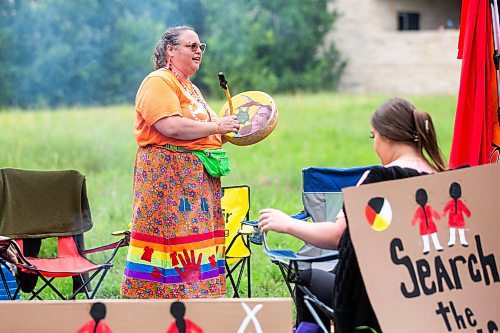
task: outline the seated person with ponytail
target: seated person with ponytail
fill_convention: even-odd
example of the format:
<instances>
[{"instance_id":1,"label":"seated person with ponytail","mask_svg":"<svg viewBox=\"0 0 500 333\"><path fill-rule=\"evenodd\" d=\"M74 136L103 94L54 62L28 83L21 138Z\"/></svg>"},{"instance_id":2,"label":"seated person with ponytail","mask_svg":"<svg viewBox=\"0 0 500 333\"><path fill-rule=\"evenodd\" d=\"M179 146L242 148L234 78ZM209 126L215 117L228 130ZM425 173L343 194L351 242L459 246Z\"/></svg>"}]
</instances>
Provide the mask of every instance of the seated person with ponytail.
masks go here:
<instances>
[{"instance_id":1,"label":"seated person with ponytail","mask_svg":"<svg viewBox=\"0 0 500 333\"><path fill-rule=\"evenodd\" d=\"M350 238L344 213L340 212L335 222L311 223L294 219L283 212L272 208L260 210L259 227L262 232L273 231L289 234L317 247L328 249L339 249L339 265L331 272L313 269L301 273L307 287L324 303L333 308L335 313L334 324L336 333L356 332L356 327L365 326L381 332L380 328L366 293ZM446 164L438 145L437 137L431 117L427 112L420 111L412 104L403 98L392 98L382 104L371 116L371 137L374 141L374 149L382 165L372 168L361 177L358 185L444 171ZM300 301L303 296L297 293L297 322L315 322L306 307ZM330 318L323 316L322 320L327 328Z\"/></svg>"}]
</instances>

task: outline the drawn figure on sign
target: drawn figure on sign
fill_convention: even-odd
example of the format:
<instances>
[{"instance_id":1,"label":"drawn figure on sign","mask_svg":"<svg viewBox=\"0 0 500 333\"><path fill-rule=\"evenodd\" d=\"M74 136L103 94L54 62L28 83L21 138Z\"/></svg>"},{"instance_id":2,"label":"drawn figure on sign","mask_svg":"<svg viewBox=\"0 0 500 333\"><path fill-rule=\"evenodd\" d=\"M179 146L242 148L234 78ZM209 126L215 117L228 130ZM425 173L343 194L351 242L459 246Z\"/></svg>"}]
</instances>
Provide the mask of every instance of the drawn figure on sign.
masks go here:
<instances>
[{"instance_id":1,"label":"drawn figure on sign","mask_svg":"<svg viewBox=\"0 0 500 333\"><path fill-rule=\"evenodd\" d=\"M264 306L262 304L258 304L254 307L253 311L245 302L241 303L241 304L246 314L246 316L240 326L237 332L238 333L243 333L247 332L246 329L250 323L250 321L252 322L256 333L263 333L263 331L260 325L260 323L256 317L257 312L261 310Z\"/></svg>"},{"instance_id":2,"label":"drawn figure on sign","mask_svg":"<svg viewBox=\"0 0 500 333\"><path fill-rule=\"evenodd\" d=\"M104 320L106 313L106 307L104 303L98 302L92 305L90 310L90 314L93 319L87 322L79 329L78 329L77 333L110 333L113 331L109 327Z\"/></svg>"},{"instance_id":3,"label":"drawn figure on sign","mask_svg":"<svg viewBox=\"0 0 500 333\"><path fill-rule=\"evenodd\" d=\"M188 319L184 317L186 310L184 303L177 301L172 303L170 311L175 320L175 321L171 323L166 333L203 333L203 330L193 322Z\"/></svg>"},{"instance_id":4,"label":"drawn figure on sign","mask_svg":"<svg viewBox=\"0 0 500 333\"><path fill-rule=\"evenodd\" d=\"M418 220L419 222L420 234L422 238L423 244L423 253L425 254L429 253L430 249L429 236L430 235L435 249L442 252L443 248L440 244L437 234L437 229L433 219L440 219L439 213L434 210L431 206L427 205L428 199L427 192L421 188L416 191L416 201L419 206L417 209L411 222L412 225L415 225Z\"/></svg>"},{"instance_id":5,"label":"drawn figure on sign","mask_svg":"<svg viewBox=\"0 0 500 333\"><path fill-rule=\"evenodd\" d=\"M456 230L458 230L460 241L462 246L467 247L468 245L465 236L465 224L464 215L470 218L471 213L465 203L460 199L462 192L460 184L454 181L450 186L449 191L450 196L452 199L448 202L444 208L442 215L444 216L448 214L449 217L448 222L450 233L449 241L447 246L451 247L455 245L455 238Z\"/></svg>"}]
</instances>

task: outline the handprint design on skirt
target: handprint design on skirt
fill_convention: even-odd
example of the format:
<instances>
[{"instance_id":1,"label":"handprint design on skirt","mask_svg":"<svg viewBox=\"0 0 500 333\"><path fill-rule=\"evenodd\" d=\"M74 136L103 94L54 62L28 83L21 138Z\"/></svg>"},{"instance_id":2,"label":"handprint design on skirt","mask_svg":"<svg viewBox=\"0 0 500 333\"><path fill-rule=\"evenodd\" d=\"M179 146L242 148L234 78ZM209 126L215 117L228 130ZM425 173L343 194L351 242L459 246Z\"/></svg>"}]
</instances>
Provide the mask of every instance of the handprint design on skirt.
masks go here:
<instances>
[{"instance_id":1,"label":"handprint design on skirt","mask_svg":"<svg viewBox=\"0 0 500 333\"><path fill-rule=\"evenodd\" d=\"M208 259L210 263L210 267L213 268L215 268L217 265L217 260L216 255L217 257L219 247L217 245L216 247L216 251L215 255L211 255Z\"/></svg>"},{"instance_id":2,"label":"handprint design on skirt","mask_svg":"<svg viewBox=\"0 0 500 333\"><path fill-rule=\"evenodd\" d=\"M195 262L195 257L194 250L190 250L190 257L188 253L184 248L183 253L185 255L178 254L179 259L182 265L183 269L175 267L175 269L183 281L190 283L197 282L201 280L201 267L202 253L199 253L197 260Z\"/></svg>"}]
</instances>

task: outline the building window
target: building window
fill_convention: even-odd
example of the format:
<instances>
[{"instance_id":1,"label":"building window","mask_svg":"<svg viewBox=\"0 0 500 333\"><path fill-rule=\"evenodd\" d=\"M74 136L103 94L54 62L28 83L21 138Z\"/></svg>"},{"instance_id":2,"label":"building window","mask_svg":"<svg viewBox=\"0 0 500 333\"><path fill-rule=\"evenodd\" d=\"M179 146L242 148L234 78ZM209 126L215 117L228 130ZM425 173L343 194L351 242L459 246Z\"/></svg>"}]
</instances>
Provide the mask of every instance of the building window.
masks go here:
<instances>
[{"instance_id":1,"label":"building window","mask_svg":"<svg viewBox=\"0 0 500 333\"><path fill-rule=\"evenodd\" d=\"M413 30L420 30L420 15L419 13L411 12L399 12L398 15L398 30L402 31Z\"/></svg>"}]
</instances>

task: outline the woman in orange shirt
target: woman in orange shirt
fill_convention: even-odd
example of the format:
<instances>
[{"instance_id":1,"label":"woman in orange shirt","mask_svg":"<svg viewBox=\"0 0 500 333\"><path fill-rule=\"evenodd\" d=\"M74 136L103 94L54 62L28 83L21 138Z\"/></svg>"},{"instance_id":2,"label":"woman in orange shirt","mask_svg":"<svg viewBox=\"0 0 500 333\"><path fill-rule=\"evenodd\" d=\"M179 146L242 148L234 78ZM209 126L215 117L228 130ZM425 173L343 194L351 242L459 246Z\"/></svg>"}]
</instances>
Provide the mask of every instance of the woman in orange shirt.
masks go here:
<instances>
[{"instance_id":1,"label":"woman in orange shirt","mask_svg":"<svg viewBox=\"0 0 500 333\"><path fill-rule=\"evenodd\" d=\"M131 238L121 290L122 296L130 298L158 298L177 299L211 297L218 297L225 294L224 225L220 202L221 196L221 183L219 178L210 174L196 153L209 149L219 149L224 142L223 135L232 132L237 133L239 126L235 116L219 117L208 105L197 88L189 79L199 68L207 44L200 43L198 35L192 28L184 26L168 28L157 44L153 55L155 70L144 79L136 95L134 132L138 146L134 170L133 195L133 212Z\"/></svg>"}]
</instances>

